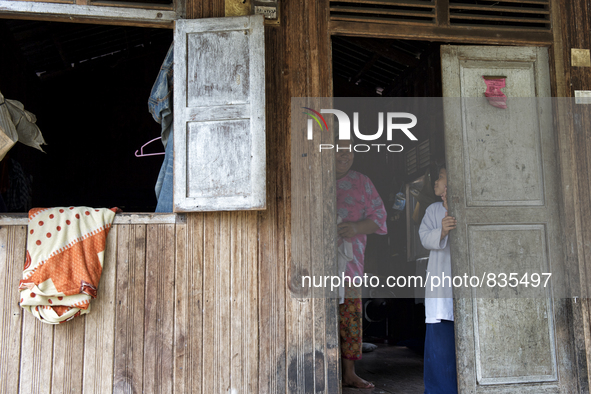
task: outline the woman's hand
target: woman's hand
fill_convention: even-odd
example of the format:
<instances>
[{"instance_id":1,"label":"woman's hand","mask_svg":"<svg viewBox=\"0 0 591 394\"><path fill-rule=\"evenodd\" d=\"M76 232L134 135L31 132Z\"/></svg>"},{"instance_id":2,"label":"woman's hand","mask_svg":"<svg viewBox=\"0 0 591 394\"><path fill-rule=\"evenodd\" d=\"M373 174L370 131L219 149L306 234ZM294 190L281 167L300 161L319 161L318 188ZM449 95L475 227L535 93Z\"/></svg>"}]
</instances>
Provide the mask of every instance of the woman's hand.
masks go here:
<instances>
[{"instance_id":1,"label":"woman's hand","mask_svg":"<svg viewBox=\"0 0 591 394\"><path fill-rule=\"evenodd\" d=\"M448 232L454 229L455 229L457 225L457 221L454 217L448 216L448 213L446 212L445 216L442 220L442 228L441 235L440 239L442 239L450 233Z\"/></svg>"},{"instance_id":2,"label":"woman's hand","mask_svg":"<svg viewBox=\"0 0 591 394\"><path fill-rule=\"evenodd\" d=\"M380 227L371 219L367 218L357 222L344 222L337 225L337 230L340 237L346 238L350 238L356 235L361 234L371 234L377 231Z\"/></svg>"},{"instance_id":3,"label":"woman's hand","mask_svg":"<svg viewBox=\"0 0 591 394\"><path fill-rule=\"evenodd\" d=\"M357 229L356 222L345 222L337 225L337 229L338 233L339 236L345 238L351 238L358 234Z\"/></svg>"}]
</instances>

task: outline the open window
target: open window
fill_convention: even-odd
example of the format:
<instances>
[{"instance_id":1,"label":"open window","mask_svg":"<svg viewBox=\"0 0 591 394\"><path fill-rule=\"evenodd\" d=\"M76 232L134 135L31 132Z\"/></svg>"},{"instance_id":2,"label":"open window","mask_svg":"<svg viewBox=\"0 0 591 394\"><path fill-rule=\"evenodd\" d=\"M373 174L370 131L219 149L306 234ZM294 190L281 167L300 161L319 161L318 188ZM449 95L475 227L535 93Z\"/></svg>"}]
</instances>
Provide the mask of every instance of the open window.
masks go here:
<instances>
[{"instance_id":1,"label":"open window","mask_svg":"<svg viewBox=\"0 0 591 394\"><path fill-rule=\"evenodd\" d=\"M5 97L19 100L34 114L47 143L45 154L20 144L14 146L5 162L16 160L29 189L21 206L11 205L11 212L25 212L33 206L87 205L92 206L118 206L129 212L153 212L156 206L154 187L164 156L136 157L134 153L144 144L160 135L161 126L154 121L148 110L148 98L163 60L173 40L173 31L164 29L10 20L0 20L3 36L2 51L12 61L1 64L0 72L13 78L4 78L0 88ZM175 88L178 92L178 131L175 143L177 159L185 158L175 166L186 170L174 179L183 185L175 193L175 199L198 198L198 205L179 205L181 211L260 209L265 207L264 55L262 16L188 21L177 24L177 43L189 51L178 50L176 62L190 70L175 67ZM145 153L164 152L161 144L157 141L143 149ZM5 167L7 177L13 167ZM188 84L178 83L187 77Z\"/></svg>"}]
</instances>

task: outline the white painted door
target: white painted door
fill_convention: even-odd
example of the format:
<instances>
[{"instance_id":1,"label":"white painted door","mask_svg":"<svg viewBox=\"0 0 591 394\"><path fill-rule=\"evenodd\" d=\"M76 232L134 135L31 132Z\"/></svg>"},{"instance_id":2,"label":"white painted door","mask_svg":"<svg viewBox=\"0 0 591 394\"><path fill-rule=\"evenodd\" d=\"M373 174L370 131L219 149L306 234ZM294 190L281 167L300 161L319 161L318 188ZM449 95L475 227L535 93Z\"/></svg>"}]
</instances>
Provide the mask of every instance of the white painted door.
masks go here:
<instances>
[{"instance_id":1,"label":"white painted door","mask_svg":"<svg viewBox=\"0 0 591 394\"><path fill-rule=\"evenodd\" d=\"M265 138L265 89L264 36L263 15L228 18L212 18L175 21L174 68L174 189L173 202L175 212L200 211L222 211L256 209L264 209L266 205Z\"/></svg>"},{"instance_id":2,"label":"white painted door","mask_svg":"<svg viewBox=\"0 0 591 394\"><path fill-rule=\"evenodd\" d=\"M454 289L454 296L458 382L461 393L579 393L577 381L569 318L570 300L552 295L561 292L564 283L561 277L563 257L561 248L555 143L552 124L552 110L549 98L536 101L531 97L550 97L550 81L548 67L548 52L546 48L453 46L441 46L445 125L445 141L450 212L458 221L458 226L450 238L453 275L489 275L516 272L520 281L524 273L554 273L548 288L538 291L535 298L520 298L527 290L524 283L514 287L507 286L491 293L489 298L476 298L476 289ZM501 109L491 105L484 96L486 88L483 76L506 76L507 109Z\"/></svg>"}]
</instances>

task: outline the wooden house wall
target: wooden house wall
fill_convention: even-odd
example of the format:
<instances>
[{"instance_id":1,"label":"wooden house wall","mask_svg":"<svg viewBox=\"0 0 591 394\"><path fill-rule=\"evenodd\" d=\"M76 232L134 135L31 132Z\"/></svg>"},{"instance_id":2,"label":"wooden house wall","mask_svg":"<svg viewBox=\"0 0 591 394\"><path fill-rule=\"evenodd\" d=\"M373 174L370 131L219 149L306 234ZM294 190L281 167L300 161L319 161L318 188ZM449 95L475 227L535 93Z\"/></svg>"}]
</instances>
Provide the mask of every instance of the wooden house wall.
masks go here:
<instances>
[{"instance_id":1,"label":"wooden house wall","mask_svg":"<svg viewBox=\"0 0 591 394\"><path fill-rule=\"evenodd\" d=\"M334 306L330 301L294 299L289 290L291 254L291 191L290 97L326 97L331 95L327 1L280 1L280 26L266 27L267 170L267 210L259 212L187 213L186 221L173 224L117 224L109 235L107 257L98 300L94 301L94 311L86 317L58 327L44 326L18 308L18 281L24 259L25 225L1 226L0 234L0 302L5 306L0 312L0 392L103 392L189 392L202 393L231 392L234 388L237 393L338 392L338 350L333 338L323 337L334 328ZM590 125L591 119L581 111L580 116L562 116L562 133L557 137L562 159L563 209L565 238L578 240L570 256L586 276L591 256L591 172L591 134L573 130L590 130L573 125ZM591 0L555 0L560 10L554 20L564 27L554 34L554 94L571 97L574 89L591 89L590 68L570 68L570 48L590 48L589 33ZM186 18L224 17L224 0L187 0ZM583 308L573 307L576 329L583 330L585 341L578 362L586 369L590 346L589 300L582 300ZM329 191L315 197L315 205L303 214L314 215ZM317 179L308 179L312 190L324 190ZM328 169L329 163L310 163Z\"/></svg>"},{"instance_id":2,"label":"wooden house wall","mask_svg":"<svg viewBox=\"0 0 591 394\"><path fill-rule=\"evenodd\" d=\"M104 267L97 299L91 302L91 314L61 325L53 326L41 323L18 306L18 283L21 278L26 242L26 225L13 225L0 227L0 301L6 306L0 310L0 393L135 393L140 392L155 393L213 393L220 392L257 393L258 371L257 268L256 221L249 220L248 213L222 214L215 217L204 215L178 216L175 222L146 221L115 225L108 235Z\"/></svg>"}]
</instances>

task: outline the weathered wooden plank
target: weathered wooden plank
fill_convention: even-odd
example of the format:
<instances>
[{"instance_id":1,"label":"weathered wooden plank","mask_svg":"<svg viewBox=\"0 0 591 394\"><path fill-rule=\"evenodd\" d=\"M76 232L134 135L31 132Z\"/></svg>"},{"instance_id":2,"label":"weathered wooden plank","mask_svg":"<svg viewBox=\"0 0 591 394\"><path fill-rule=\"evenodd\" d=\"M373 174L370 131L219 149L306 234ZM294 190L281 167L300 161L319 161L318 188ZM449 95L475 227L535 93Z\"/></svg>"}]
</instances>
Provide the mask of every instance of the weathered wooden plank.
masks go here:
<instances>
[{"instance_id":1,"label":"weathered wooden plank","mask_svg":"<svg viewBox=\"0 0 591 394\"><path fill-rule=\"evenodd\" d=\"M325 154L320 157L321 174L322 178L320 186L322 203L322 242L321 246L323 253L319 258L323 260L324 270L324 275L330 275L336 273L336 245L335 234L336 212L336 199L334 163L334 156ZM339 332L338 301L334 299L322 299L314 314L324 316L324 326L318 336L323 335L323 339L320 344L322 349L325 374L324 392L328 393L339 392L341 385L341 366ZM320 97L333 97L332 86L332 67L324 68L322 64L332 65L330 49L330 36L328 32L329 15L322 3L329 0L324 0L319 4L318 25L318 62L314 65L322 71L319 80L327 80L331 81L329 85L324 84L316 95ZM321 134L322 143L330 143L333 139L332 133ZM333 130L332 123L329 129ZM315 379L317 385L319 379Z\"/></svg>"},{"instance_id":2,"label":"weathered wooden plank","mask_svg":"<svg viewBox=\"0 0 591 394\"><path fill-rule=\"evenodd\" d=\"M591 120L587 108L572 104L571 109L567 114L572 136L572 148L574 152L572 170L576 175L571 189L574 196L576 210L575 223L579 236L577 240L577 250L581 275L581 285L587 296L589 292L589 279L591 275L591 246L588 241L591 233L589 227L591 223L591 209L589 205L591 201L589 194L590 188L588 183L591 179L589 168L591 164L591 137L583 130L588 130ZM573 90L585 89L589 82L589 76L577 69L570 67L570 55L567 55L567 66L570 70L571 74L567 81L570 87L569 95L573 95ZM591 376L591 333L589 329L591 322L587 321L584 334L585 341L586 357L578 357L579 367L587 367L587 377ZM567 45L572 46L589 42L585 38L575 35ZM583 303L582 307L586 309L581 314L589 316L589 303ZM581 20L576 20L577 23L581 22L583 26L590 26ZM588 381L580 384L588 386ZM580 333L579 326L576 331ZM577 11L578 6L573 11Z\"/></svg>"},{"instance_id":3,"label":"weathered wooden plank","mask_svg":"<svg viewBox=\"0 0 591 394\"><path fill-rule=\"evenodd\" d=\"M203 254L203 324L202 341L200 344L203 350L203 360L208 360L208 362L203 364L201 388L203 393L211 392L215 392L216 384L216 373L218 369L219 357L216 347L216 341L219 337L216 335L219 316L217 314L216 308L218 305L216 301L215 287L217 278L215 255L216 253L215 247L218 241L217 233L219 233L219 214L209 213L204 215L204 220L203 241L204 245Z\"/></svg>"},{"instance_id":4,"label":"weathered wooden plank","mask_svg":"<svg viewBox=\"0 0 591 394\"><path fill-rule=\"evenodd\" d=\"M157 224L174 224L179 218L182 214L166 213L120 213L115 216L114 225L123 224L148 224L152 225Z\"/></svg>"},{"instance_id":5,"label":"weathered wooden plank","mask_svg":"<svg viewBox=\"0 0 591 394\"><path fill-rule=\"evenodd\" d=\"M144 21L126 20L113 19L109 18L75 16L46 14L40 13L30 13L24 12L20 13L4 12L0 7L0 19L33 20L54 22L75 23L97 24L104 25L131 26L153 28L162 28L173 29L174 23L172 20L159 22L160 21L152 21L148 20Z\"/></svg>"},{"instance_id":6,"label":"weathered wooden plank","mask_svg":"<svg viewBox=\"0 0 591 394\"><path fill-rule=\"evenodd\" d=\"M144 335L145 276L146 225L120 225L117 229L117 276L115 328L114 381L114 392L121 393L134 393L143 391Z\"/></svg>"},{"instance_id":7,"label":"weathered wooden plank","mask_svg":"<svg viewBox=\"0 0 591 394\"><path fill-rule=\"evenodd\" d=\"M291 153L292 178L291 189L292 204L291 231L291 260L288 264L287 285L289 291L286 295L286 341L287 393L314 393L313 368L311 364L313 347L313 331L309 328L313 323L311 301L308 297L310 292L301 289L301 276L313 274L311 270L311 238L310 227L312 223L311 210L310 169L315 163L310 157L308 144L301 138L292 138ZM308 38L301 33L307 30L306 22L309 14L305 3L290 3L290 13L295 14L291 19L291 29L288 33L288 60L294 73L304 80L311 79L307 57L310 50L307 44ZM310 95L309 86L291 78L289 86L291 97L306 97ZM290 116L300 109L291 107Z\"/></svg>"},{"instance_id":8,"label":"weathered wooden plank","mask_svg":"<svg viewBox=\"0 0 591 394\"><path fill-rule=\"evenodd\" d=\"M187 116L190 121L195 122L201 122L225 119L248 118L250 114L250 105L246 104L241 105L224 106L206 107L208 108L198 107L187 109Z\"/></svg>"},{"instance_id":9,"label":"weathered wooden plank","mask_svg":"<svg viewBox=\"0 0 591 394\"><path fill-rule=\"evenodd\" d=\"M259 391L259 366L261 362L259 354L260 340L258 327L259 321L258 301L259 299L259 287L258 283L260 274L258 263L258 250L257 246L258 240L258 215L253 212L245 212L243 226L241 243L240 247L243 254L242 282L247 300L243 306L244 315L246 316L245 323L242 330L243 348L243 378L242 388L244 386L244 392L254 393Z\"/></svg>"},{"instance_id":10,"label":"weathered wooden plank","mask_svg":"<svg viewBox=\"0 0 591 394\"><path fill-rule=\"evenodd\" d=\"M536 14L549 15L550 13L549 9L530 8L518 7L519 6L512 7L490 6L481 5L461 4L450 4L448 8L452 9L478 11L505 12L510 14L513 13Z\"/></svg>"},{"instance_id":11,"label":"weathered wooden plank","mask_svg":"<svg viewBox=\"0 0 591 394\"><path fill-rule=\"evenodd\" d=\"M548 31L536 31L521 29L468 27L440 27L423 22L420 29L408 23L388 23L352 22L331 20L329 24L329 31L335 35L345 35L399 39L415 39L471 43L505 45L516 45L549 46L553 40L552 33Z\"/></svg>"},{"instance_id":12,"label":"weathered wooden plank","mask_svg":"<svg viewBox=\"0 0 591 394\"><path fill-rule=\"evenodd\" d=\"M42 323L32 315L28 313L24 313L22 331L22 347L21 352L24 352L29 356L20 358L20 376L19 393L24 394L34 393L47 394L51 392L51 386L48 382L48 377L52 377L53 358L54 326Z\"/></svg>"},{"instance_id":13,"label":"weathered wooden plank","mask_svg":"<svg viewBox=\"0 0 591 394\"><path fill-rule=\"evenodd\" d=\"M426 11L413 11L393 9L384 9L368 7L357 7L335 6L331 6L329 10L332 12L355 13L368 14L391 15L402 16L431 18L435 16L434 8ZM333 15L333 18L337 17Z\"/></svg>"},{"instance_id":14,"label":"weathered wooden plank","mask_svg":"<svg viewBox=\"0 0 591 394\"><path fill-rule=\"evenodd\" d=\"M429 1L405 0L330 0L330 2L341 3L369 4L382 5L390 6L411 7L417 7L434 8L435 6L433 2Z\"/></svg>"},{"instance_id":15,"label":"weathered wooden plank","mask_svg":"<svg viewBox=\"0 0 591 394\"><path fill-rule=\"evenodd\" d=\"M287 287L290 291L286 297L286 316L287 392L339 392L339 373L338 344L336 323L327 331L327 321L335 323L336 309L331 316L326 316L326 300L305 298L311 295L301 288L301 276L322 274L326 268L326 260L330 261L330 256L326 256L327 241L325 231L334 232L334 213L331 221L330 214L325 215L325 207L334 208L325 198L333 199L334 195L325 196L322 190L334 184L334 173L323 168L322 156L312 148L320 142L320 136L314 136L313 144L299 138L291 138L291 212L291 234L286 241L290 247L286 252L288 262ZM330 96L331 84L322 84L322 80L330 81L330 71L325 65L330 63L329 43L327 30L328 8L326 2L318 4L305 3L300 9L292 4L294 36L289 36L289 63L293 75L304 75L308 84L302 85L293 79L289 85L291 97L317 97ZM300 30L306 31L307 39L301 41L296 32ZM325 108L317 99L309 102L312 107ZM333 158L327 156L327 165L331 168ZM327 345L330 341L332 350L327 353ZM306 59L299 57L303 53L309 53ZM291 107L291 114L298 109ZM335 247L331 244L329 250Z\"/></svg>"},{"instance_id":16,"label":"weathered wooden plank","mask_svg":"<svg viewBox=\"0 0 591 394\"><path fill-rule=\"evenodd\" d=\"M242 240L244 228L244 213L237 212L230 217L230 299L231 316L241 316L244 318L238 319L231 319L230 324L230 370L231 382L230 391L235 390L238 392L249 392L247 382L244 375L245 370L243 367L249 363L248 356L248 352L245 353L246 343L251 340L248 335L249 333L246 329L249 325L247 306L249 302L248 283L246 280L247 273L245 269L246 257L242 248L243 247Z\"/></svg>"},{"instance_id":17,"label":"weathered wooden plank","mask_svg":"<svg viewBox=\"0 0 591 394\"><path fill-rule=\"evenodd\" d=\"M94 6L50 3L43 3L24 1L0 0L0 12L7 15L12 14L31 14L91 18L103 20L109 19L123 21L144 21L152 23L156 21L169 22L174 21L176 17L176 12L163 10L132 9L117 7Z\"/></svg>"},{"instance_id":18,"label":"weathered wooden plank","mask_svg":"<svg viewBox=\"0 0 591 394\"><path fill-rule=\"evenodd\" d=\"M291 192L292 201L291 236L291 265L288 277L291 293L286 300L287 392L339 392L339 373L338 344L336 324L327 331L327 322L335 322L337 310L332 309L333 315L326 316L326 304L331 302L320 298L292 298L309 296L301 288L301 275L318 275L324 273L330 257L325 255L327 243L329 250L335 247L327 241L326 235L334 232L335 217L325 213L325 207L335 208L330 202L335 196L323 194L323 188L334 184L334 173L323 168L323 158L314 148L320 141L321 135L315 135L312 144L302 138L291 138L292 175ZM292 65L310 81L330 80L330 71L323 66L330 63L327 27L328 15L321 12L322 4L308 6L303 9L303 20L298 20L296 31L300 28L309 30L309 35L316 37L299 42L293 37L295 48L289 53L310 53L308 62L294 56L290 58ZM312 82L306 87L290 85L293 90L290 95L296 97L306 96L319 97L325 96L332 85ZM324 108L324 104L317 99L310 102L311 107ZM331 168L333 157L326 157L326 164ZM330 341L332 350L327 353L327 345ZM292 114L298 109L291 107Z\"/></svg>"},{"instance_id":19,"label":"weathered wooden plank","mask_svg":"<svg viewBox=\"0 0 591 394\"><path fill-rule=\"evenodd\" d=\"M404 19L406 18L399 18L395 16L391 17L382 17L378 15L348 14L331 14L331 21L338 22L359 23L363 23L381 25L402 25L425 26L435 26L435 14L425 15L419 17Z\"/></svg>"},{"instance_id":20,"label":"weathered wooden plank","mask_svg":"<svg viewBox=\"0 0 591 394\"><path fill-rule=\"evenodd\" d=\"M175 223L183 214L167 213L120 213L115 216L113 223L114 225L125 224L160 224ZM11 225L17 225L28 226L28 213L11 213L9 214L5 213L0 215L0 226Z\"/></svg>"},{"instance_id":21,"label":"weathered wooden plank","mask_svg":"<svg viewBox=\"0 0 591 394\"><path fill-rule=\"evenodd\" d=\"M551 1L547 0L503 0L502 3L521 3L526 4L545 5L549 5ZM454 4L452 0L451 3Z\"/></svg>"},{"instance_id":22,"label":"weathered wooden plank","mask_svg":"<svg viewBox=\"0 0 591 394\"><path fill-rule=\"evenodd\" d=\"M53 354L53 365L51 377L51 393L78 393L82 392L82 379L83 373L84 351L83 345L84 341L85 325L85 318L78 317L64 324L56 325L54 329ZM46 380L47 376L42 377Z\"/></svg>"},{"instance_id":23,"label":"weathered wooden plank","mask_svg":"<svg viewBox=\"0 0 591 394\"><path fill-rule=\"evenodd\" d=\"M574 345L576 350L577 358L575 366L579 372L579 385L581 389L581 392L589 392L590 381L589 380L589 369L590 359L589 355L590 351L588 343L588 336L591 316L589 312L591 308L590 302L591 300L587 298L588 299L582 299L577 303L574 304L574 313L573 326L574 324L576 342Z\"/></svg>"},{"instance_id":24,"label":"weathered wooden plank","mask_svg":"<svg viewBox=\"0 0 591 394\"><path fill-rule=\"evenodd\" d=\"M19 294L18 285L21 278L24 262L26 239L26 226L11 226L9 227L0 227L0 302L3 307L0 311L0 392L10 392L14 393L18 391L19 363L21 352L21 331L23 310L19 307Z\"/></svg>"},{"instance_id":25,"label":"weathered wooden plank","mask_svg":"<svg viewBox=\"0 0 591 394\"><path fill-rule=\"evenodd\" d=\"M316 170L311 172L311 221L310 225L311 235L311 269L312 275L336 275L336 244L335 239L336 213L334 202L335 196L334 155L318 152L313 147L308 155ZM312 301L312 319L314 323L312 353L305 358L306 368L313 372L313 392L320 393L340 392L340 368L338 330L336 309L330 310L327 306L335 304L335 300L315 297ZM320 81L332 81L330 38L328 34L328 1L324 1L308 9L308 21L316 39L309 41L310 49L313 54L309 66L313 81L319 81L311 84L311 97L332 97L332 83L323 85ZM313 145L320 143L333 143L332 133L316 133ZM315 100L320 108L332 108L332 100L328 99ZM330 67L322 66L326 64Z\"/></svg>"},{"instance_id":26,"label":"weathered wooden plank","mask_svg":"<svg viewBox=\"0 0 591 394\"><path fill-rule=\"evenodd\" d=\"M230 328L228 324L231 316L230 309L230 254L228 246L230 245L230 232L229 213L213 213L205 215L204 240L203 297L203 359L208 360L203 367L203 392L228 392L230 381Z\"/></svg>"},{"instance_id":27,"label":"weathered wooden plank","mask_svg":"<svg viewBox=\"0 0 591 394\"><path fill-rule=\"evenodd\" d=\"M517 17L511 16L501 16L489 15L491 16L473 14L463 13L450 13L450 19L461 20L469 20L490 21L513 22L523 23L542 24L550 24L549 20L544 18Z\"/></svg>"},{"instance_id":28,"label":"weathered wooden plank","mask_svg":"<svg viewBox=\"0 0 591 394\"><path fill-rule=\"evenodd\" d=\"M581 287L585 296L589 297L589 279L591 275L591 247L588 243L591 223L591 197L589 193L591 177L591 137L588 132L591 119L587 105L576 105L571 103L565 105L561 114L558 139L561 152L559 157L562 165L562 193L566 202L563 218L563 228L565 232L567 257L578 260ZM587 89L591 81L591 73L589 68L571 66L570 57L570 48L589 48L590 36L584 32L590 28L589 13L590 2L586 0L573 2L564 0L553 0L552 5L553 15L558 16L554 19L562 28L555 31L556 75L563 71L564 78L557 81L557 91L568 97L573 97L575 90ZM578 319L584 320L583 324L573 325L577 342L577 365L581 392L588 392L591 375L591 306L588 299L572 305L576 323Z\"/></svg>"},{"instance_id":29,"label":"weathered wooden plank","mask_svg":"<svg viewBox=\"0 0 591 394\"><path fill-rule=\"evenodd\" d=\"M385 5L389 6L412 7L427 7L434 8L437 4L437 9L440 2L448 6L450 2L447 0L436 0L435 2L436 4L430 1L402 0L330 0L330 2L335 3L344 3L367 4ZM549 4L548 0L503 0L503 3L515 3L532 4L547 5Z\"/></svg>"},{"instance_id":30,"label":"weathered wooden plank","mask_svg":"<svg viewBox=\"0 0 591 394\"><path fill-rule=\"evenodd\" d=\"M72 0L28 0L31 1L45 2L50 3L63 3L72 4L75 2Z\"/></svg>"},{"instance_id":31,"label":"weathered wooden plank","mask_svg":"<svg viewBox=\"0 0 591 394\"><path fill-rule=\"evenodd\" d=\"M145 392L164 393L172 392L173 347L174 291L175 250L174 233L175 225L148 225L146 240L147 247L146 260L145 302L144 317L144 361L143 380Z\"/></svg>"},{"instance_id":32,"label":"weathered wooden plank","mask_svg":"<svg viewBox=\"0 0 591 394\"><path fill-rule=\"evenodd\" d=\"M588 276L584 253L581 247L583 243L581 227L583 218L579 213L579 205L589 203L578 198L578 179L579 175L576 165L578 161L574 138L575 130L572 101L568 99L559 99L554 101L554 118L556 139L557 143L560 192L560 217L565 257L565 265L570 270L573 265L578 266L579 277L581 285L581 299L577 302L572 302L572 325L575 339L574 343L576 360L572 364L578 371L580 392L588 392L591 354L591 323L589 313L589 301ZM578 18L578 15L569 15L571 5L570 1L564 9L558 0L553 0L551 5L554 42L550 50L552 81L552 97L563 97L572 95L571 68L569 64L570 47L579 47L577 32L573 37L571 28L572 22L566 20L565 16ZM576 23L586 24L588 20L584 19ZM587 39L584 34L583 41Z\"/></svg>"},{"instance_id":33,"label":"weathered wooden plank","mask_svg":"<svg viewBox=\"0 0 591 394\"><path fill-rule=\"evenodd\" d=\"M187 222L177 224L175 231L175 290L174 309L175 313L174 330L173 367L173 392L188 392L188 388L192 386L187 381L193 374L187 368L187 363L192 346L189 346L191 337L187 336L190 325L190 321L188 313L190 298L191 278L188 272L189 265L188 250L193 246L187 243L188 239L187 235L188 227ZM190 219L191 214L185 216Z\"/></svg>"},{"instance_id":34,"label":"weathered wooden plank","mask_svg":"<svg viewBox=\"0 0 591 394\"><path fill-rule=\"evenodd\" d=\"M449 26L449 0L436 0L436 10L437 18L436 22L438 26L442 27L446 27Z\"/></svg>"},{"instance_id":35,"label":"weathered wooden plank","mask_svg":"<svg viewBox=\"0 0 591 394\"><path fill-rule=\"evenodd\" d=\"M202 291L203 279L202 275L203 263L203 214L187 213L187 223L179 223L176 227L176 244L175 309L174 374L174 393L202 393L202 338Z\"/></svg>"},{"instance_id":36,"label":"weathered wooden plank","mask_svg":"<svg viewBox=\"0 0 591 394\"><path fill-rule=\"evenodd\" d=\"M223 17L225 14L225 5L224 0L196 1L187 0L187 18L192 19L200 18Z\"/></svg>"},{"instance_id":37,"label":"weathered wooden plank","mask_svg":"<svg viewBox=\"0 0 591 394\"><path fill-rule=\"evenodd\" d=\"M322 174L322 189L323 209L322 213L324 226L323 231L323 255L325 268L329 273L336 272L336 248L334 223L336 223L336 199L334 163L334 156L324 154L321 158ZM324 311L318 311L325 316L324 339L324 362L326 371L325 380L325 393L332 393L341 391L341 368L339 330L338 301L334 299L325 299L324 304ZM333 97L333 80L332 59L329 29L329 16L327 4L329 0L321 0L319 4L318 27L318 61L316 65L322 72L319 79L331 82L327 84L322 84L315 95L319 97ZM323 143L330 143L334 137L331 133L322 135ZM322 64L328 64L328 67L323 67ZM333 130L332 123L329 129Z\"/></svg>"},{"instance_id":38,"label":"weathered wooden plank","mask_svg":"<svg viewBox=\"0 0 591 394\"><path fill-rule=\"evenodd\" d=\"M117 243L117 226L113 226L109 232L106 242L106 249L103 267L97 298L91 302L91 312L86 317L84 344L84 371L83 390L85 394L94 393L103 393L112 391L113 385L113 372L115 336L115 310Z\"/></svg>"},{"instance_id":39,"label":"weathered wooden plank","mask_svg":"<svg viewBox=\"0 0 591 394\"><path fill-rule=\"evenodd\" d=\"M231 315L243 317L238 319L231 319L230 332L230 369L231 383L230 388L231 392L243 393L258 392L258 342L257 327L258 323L257 296L257 266L256 239L253 235L257 219L256 215L247 212L233 213L230 218L231 232L230 236L231 270L230 284L231 298Z\"/></svg>"},{"instance_id":40,"label":"weathered wooden plank","mask_svg":"<svg viewBox=\"0 0 591 394\"><path fill-rule=\"evenodd\" d=\"M278 116L266 116L267 130L278 130L266 133L267 146L272 148L267 149L267 209L258 214L258 270L260 274L258 306L259 312L259 380L258 393L272 393L285 392L286 369L285 364L285 316L284 312L285 300L285 275L287 256L285 242L289 242L285 237L285 206L289 204L289 194L283 191L290 186L284 180L288 163L283 152L287 152L289 142L286 131L289 126L288 117ZM266 102L267 114L284 113L289 110L289 94L286 86L290 78L285 52L287 29L266 28L265 44L266 48ZM287 20L286 4L279 2L281 23L284 27Z\"/></svg>"},{"instance_id":41,"label":"weathered wooden plank","mask_svg":"<svg viewBox=\"0 0 591 394\"><path fill-rule=\"evenodd\" d=\"M552 97L566 97L567 93L566 85L567 71L568 69L565 63L565 56L566 50L564 46L563 30L561 16L560 12L552 12L551 17L553 29L553 45L549 48L550 56L550 62L552 93ZM551 0L551 10L558 10L560 0ZM559 122L559 124L564 124L564 121L560 122L559 117L555 117L555 120ZM570 166L565 167L570 169ZM563 133L568 131L564 130Z\"/></svg>"},{"instance_id":42,"label":"weathered wooden plank","mask_svg":"<svg viewBox=\"0 0 591 394\"><path fill-rule=\"evenodd\" d=\"M334 233L336 224L336 216L324 215L325 206L331 205L332 196L323 194L324 189L335 182L335 178L326 176L322 161L325 156L331 164L331 153L321 152L315 148L320 142L332 142L333 138L326 137L329 141L322 141L326 133L315 133L313 143L308 145L308 152L309 164L316 170L309 171L309 177L310 197L308 202L310 215L308 232L310 237L309 250L310 274L314 276L336 274L336 270L332 273L326 268L328 250L325 250L325 230ZM309 308L308 315L309 323L303 327L306 350L304 357L304 374L306 382L306 392L327 393L326 389L327 371L325 362L326 336L332 333L326 331L325 299L316 297L322 297L325 289L317 288L314 294L310 293L314 298L307 300ZM309 23L315 38L309 42L311 51L315 54L308 65L310 74L316 79L321 77L322 71L318 62L318 49L322 39L327 39L320 32L316 31L316 21L319 16L317 7L309 7L307 11ZM332 108L331 100L316 99L312 101L314 108ZM312 84L311 93L315 96L323 90L319 84ZM334 242L332 248L337 247ZM310 323L314 325L310 330Z\"/></svg>"},{"instance_id":43,"label":"weathered wooden plank","mask_svg":"<svg viewBox=\"0 0 591 394\"><path fill-rule=\"evenodd\" d=\"M98 1L90 0L81 0L84 1L92 2L92 6L106 6L113 7L149 9L154 10L173 10L173 4L161 4L145 2L127 2L104 0L96 0Z\"/></svg>"}]
</instances>

